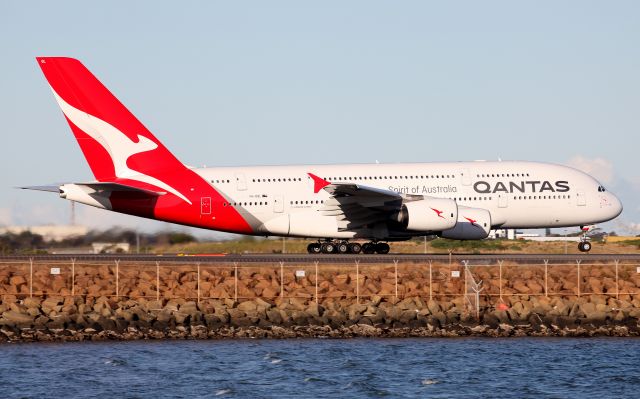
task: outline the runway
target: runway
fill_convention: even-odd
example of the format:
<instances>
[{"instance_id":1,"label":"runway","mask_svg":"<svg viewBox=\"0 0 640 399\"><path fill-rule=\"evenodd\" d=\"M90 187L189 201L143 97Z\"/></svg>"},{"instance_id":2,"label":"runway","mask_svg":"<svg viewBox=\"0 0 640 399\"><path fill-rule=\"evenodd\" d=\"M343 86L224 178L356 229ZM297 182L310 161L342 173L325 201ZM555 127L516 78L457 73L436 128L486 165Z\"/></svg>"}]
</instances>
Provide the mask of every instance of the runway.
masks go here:
<instances>
[{"instance_id":1,"label":"runway","mask_svg":"<svg viewBox=\"0 0 640 399\"><path fill-rule=\"evenodd\" d=\"M364 263L423 262L436 261L443 262L447 261L456 262L468 261L473 263L490 264L500 261L510 261L520 263L532 263L555 262L566 263L579 261L583 263L621 261L640 261L640 253L626 254L526 254L518 253L484 254L458 253L454 254L398 254L376 255L349 255L281 254L205 254L187 255L165 254L47 254L25 255L6 255L0 256L0 262L31 261L37 262L46 261L112 261L119 260L131 262L152 262L156 261L190 263L276 263L303 263L340 264L358 262Z\"/></svg>"}]
</instances>

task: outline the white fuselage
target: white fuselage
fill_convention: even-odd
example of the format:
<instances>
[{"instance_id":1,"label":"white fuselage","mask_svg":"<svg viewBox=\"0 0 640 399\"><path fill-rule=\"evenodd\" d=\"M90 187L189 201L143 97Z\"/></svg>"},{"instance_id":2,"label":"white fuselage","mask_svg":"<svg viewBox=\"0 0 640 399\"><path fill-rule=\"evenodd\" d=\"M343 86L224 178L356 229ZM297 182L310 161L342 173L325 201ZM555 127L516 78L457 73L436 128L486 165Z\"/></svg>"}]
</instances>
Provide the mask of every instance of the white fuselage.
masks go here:
<instances>
[{"instance_id":1,"label":"white fuselage","mask_svg":"<svg viewBox=\"0 0 640 399\"><path fill-rule=\"evenodd\" d=\"M538 228L588 225L613 219L622 211L622 205L614 195L608 192L592 177L573 168L548 163L511 161L489 162L473 162L321 165L231 167L193 169L227 199L228 205L238 210L258 234L327 238L377 237L381 239L394 239L394 234L381 224L369 226L365 229L348 230L335 216L327 216L322 210L331 194L321 190L314 194L313 182L307 173L312 173L332 183L353 183L358 185L392 191L409 196L419 195L451 199L461 206L486 209L491 213L491 228Z\"/></svg>"}]
</instances>

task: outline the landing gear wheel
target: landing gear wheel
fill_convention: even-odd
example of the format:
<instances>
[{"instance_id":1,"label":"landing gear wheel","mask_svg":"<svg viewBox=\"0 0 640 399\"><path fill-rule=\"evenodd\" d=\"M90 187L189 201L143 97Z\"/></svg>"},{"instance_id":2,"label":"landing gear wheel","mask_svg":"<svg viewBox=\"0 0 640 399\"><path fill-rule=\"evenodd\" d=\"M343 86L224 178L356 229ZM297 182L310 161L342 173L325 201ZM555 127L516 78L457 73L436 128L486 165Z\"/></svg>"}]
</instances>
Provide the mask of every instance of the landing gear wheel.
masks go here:
<instances>
[{"instance_id":1,"label":"landing gear wheel","mask_svg":"<svg viewBox=\"0 0 640 399\"><path fill-rule=\"evenodd\" d=\"M578 248L581 252L589 252L591 248L591 243L590 243L586 241L584 242L579 243Z\"/></svg>"},{"instance_id":2,"label":"landing gear wheel","mask_svg":"<svg viewBox=\"0 0 640 399\"><path fill-rule=\"evenodd\" d=\"M318 254L322 252L322 248L320 243L310 243L307 247L307 249L308 253L313 254Z\"/></svg>"},{"instance_id":3,"label":"landing gear wheel","mask_svg":"<svg viewBox=\"0 0 640 399\"><path fill-rule=\"evenodd\" d=\"M376 243L375 246L375 252L377 252L379 254L388 254L390 250L390 246L386 243Z\"/></svg>"},{"instance_id":4,"label":"landing gear wheel","mask_svg":"<svg viewBox=\"0 0 640 399\"><path fill-rule=\"evenodd\" d=\"M336 247L333 242L328 242L323 244L322 243L321 249L322 253L328 254L332 254L336 252Z\"/></svg>"},{"instance_id":5,"label":"landing gear wheel","mask_svg":"<svg viewBox=\"0 0 640 399\"><path fill-rule=\"evenodd\" d=\"M349 249L349 244L346 242L341 242L337 244L337 250L340 254L344 254L348 253Z\"/></svg>"},{"instance_id":6,"label":"landing gear wheel","mask_svg":"<svg viewBox=\"0 0 640 399\"><path fill-rule=\"evenodd\" d=\"M349 246L349 252L354 254L358 254L362 251L363 247L363 246L358 243L350 243Z\"/></svg>"},{"instance_id":7,"label":"landing gear wheel","mask_svg":"<svg viewBox=\"0 0 640 399\"><path fill-rule=\"evenodd\" d=\"M375 253L375 245L372 243L367 243L363 244L361 249L364 254L371 254Z\"/></svg>"}]
</instances>

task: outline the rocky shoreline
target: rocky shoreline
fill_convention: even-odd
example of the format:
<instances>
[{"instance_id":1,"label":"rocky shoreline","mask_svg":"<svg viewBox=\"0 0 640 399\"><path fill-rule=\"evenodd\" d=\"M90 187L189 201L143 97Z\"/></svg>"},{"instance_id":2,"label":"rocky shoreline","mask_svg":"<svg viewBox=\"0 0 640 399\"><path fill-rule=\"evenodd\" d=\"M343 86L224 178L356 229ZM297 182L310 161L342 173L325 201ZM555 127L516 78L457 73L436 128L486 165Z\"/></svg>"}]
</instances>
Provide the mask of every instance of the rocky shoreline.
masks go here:
<instances>
[{"instance_id":1,"label":"rocky shoreline","mask_svg":"<svg viewBox=\"0 0 640 399\"><path fill-rule=\"evenodd\" d=\"M162 339L301 338L400 337L462 337L471 336L494 337L543 336L556 337L621 336L640 336L640 299L621 300L601 295L594 295L572 298L533 296L524 296L500 303L497 309L493 307L481 308L478 319L470 313L464 298L438 301L413 297L402 299L375 297L357 304L353 299L324 300L320 305L314 301L292 298L272 300L255 299L238 302L231 299L192 301L183 299L155 300L100 297L49 297L44 299L32 297L22 299L6 294L0 303L0 343L44 341L78 341Z\"/></svg>"}]
</instances>

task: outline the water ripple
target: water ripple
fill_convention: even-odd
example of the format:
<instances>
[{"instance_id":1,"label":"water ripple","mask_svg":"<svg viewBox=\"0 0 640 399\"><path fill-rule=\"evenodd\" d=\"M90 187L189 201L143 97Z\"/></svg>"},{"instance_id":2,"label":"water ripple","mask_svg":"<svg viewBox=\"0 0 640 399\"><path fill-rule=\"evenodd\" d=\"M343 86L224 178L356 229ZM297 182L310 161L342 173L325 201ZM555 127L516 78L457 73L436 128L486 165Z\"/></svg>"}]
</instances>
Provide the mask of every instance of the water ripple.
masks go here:
<instances>
[{"instance_id":1,"label":"water ripple","mask_svg":"<svg viewBox=\"0 0 640 399\"><path fill-rule=\"evenodd\" d=\"M223 397L245 398L350 397L356 398L428 396L438 398L507 397L635 397L640 383L640 340L632 338L528 338L506 339L461 338L457 339L362 339L340 340L314 339L284 340L87 342L59 344L21 344L0 346L0 380L3 398L80 397L191 397L200 398Z\"/></svg>"}]
</instances>

